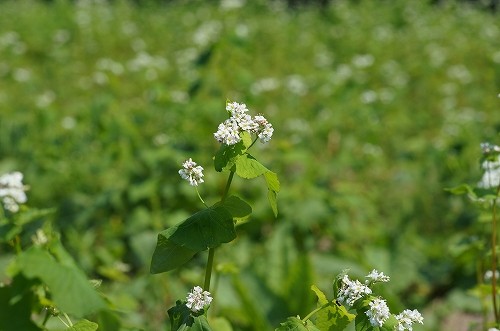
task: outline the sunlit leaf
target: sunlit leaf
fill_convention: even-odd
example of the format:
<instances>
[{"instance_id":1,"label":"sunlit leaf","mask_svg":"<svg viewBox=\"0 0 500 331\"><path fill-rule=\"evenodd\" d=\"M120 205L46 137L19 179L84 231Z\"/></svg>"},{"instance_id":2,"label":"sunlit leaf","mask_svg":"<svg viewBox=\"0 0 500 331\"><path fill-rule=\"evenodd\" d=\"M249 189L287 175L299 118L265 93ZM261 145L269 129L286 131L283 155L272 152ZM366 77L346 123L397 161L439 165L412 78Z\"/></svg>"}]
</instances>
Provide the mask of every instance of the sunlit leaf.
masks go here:
<instances>
[{"instance_id":1,"label":"sunlit leaf","mask_svg":"<svg viewBox=\"0 0 500 331\"><path fill-rule=\"evenodd\" d=\"M305 324L297 317L289 317L286 321L280 324L280 327L276 328L275 331L320 331L313 323L309 321Z\"/></svg>"},{"instance_id":2,"label":"sunlit leaf","mask_svg":"<svg viewBox=\"0 0 500 331\"><path fill-rule=\"evenodd\" d=\"M47 285L52 296L52 300L57 306L57 308L69 314L72 314L78 317L82 317L105 307L104 301L95 290L80 269L59 263L55 258L46 251L34 246L19 255L17 262L22 273L29 278L37 278Z\"/></svg>"},{"instance_id":3,"label":"sunlit leaf","mask_svg":"<svg viewBox=\"0 0 500 331\"><path fill-rule=\"evenodd\" d=\"M325 295L320 289L314 285L310 287L316 294L318 298L318 305L319 307L327 305L327 306L316 313L316 326L322 331L339 331L344 330L347 325L355 318L355 314L348 313L344 306L328 300Z\"/></svg>"},{"instance_id":4,"label":"sunlit leaf","mask_svg":"<svg viewBox=\"0 0 500 331\"><path fill-rule=\"evenodd\" d=\"M214 157L214 166L216 171L220 172L224 170L230 170L234 165L237 158L242 155L246 148L245 147L243 141L241 141L234 145L230 145L222 144L219 149L216 153Z\"/></svg>"}]
</instances>

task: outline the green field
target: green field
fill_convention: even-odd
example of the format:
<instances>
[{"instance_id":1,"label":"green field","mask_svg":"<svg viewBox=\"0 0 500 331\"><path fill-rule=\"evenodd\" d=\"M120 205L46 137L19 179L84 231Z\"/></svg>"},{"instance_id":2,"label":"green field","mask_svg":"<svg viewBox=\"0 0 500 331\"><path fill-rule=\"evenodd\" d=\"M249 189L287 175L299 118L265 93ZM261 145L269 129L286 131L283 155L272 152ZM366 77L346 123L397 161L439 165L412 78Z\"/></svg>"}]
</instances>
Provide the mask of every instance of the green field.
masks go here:
<instances>
[{"instance_id":1,"label":"green field","mask_svg":"<svg viewBox=\"0 0 500 331\"><path fill-rule=\"evenodd\" d=\"M182 220L201 208L195 192L176 174L182 162L190 156L205 168L205 182L199 189L206 201L217 202L226 180L213 170L212 158L219 145L212 135L226 116L224 109L227 99L247 104L253 113L263 113L276 129L272 141L254 151L260 161L278 174L281 184L278 219L274 219L260 180L235 180L232 189L254 205L252 217L238 227L238 239L217 251L216 300L209 314L227 317L234 330L274 330L287 316L307 314L315 304L311 284L331 293L331 280L346 267L360 278L375 267L393 278L384 293L395 310L413 306L423 312L425 323L414 330L452 331L450 315L470 323L469 317L480 316L481 302L474 294L478 269L485 266L462 245L485 233L486 220L464 196L453 196L444 189L464 183L474 185L481 179L480 142L500 143L500 22L498 14L463 4L428 5L426 1L334 1L326 8L309 7L290 9L279 1L178 1L163 5L113 1L13 1L0 1L0 174L16 170L25 174L30 208L56 208L49 218L71 255L89 278L103 280L99 289L110 301L113 313L89 316L106 330L168 330L166 310L202 280L206 255L199 254L182 269L153 276L148 271L158 232ZM0 247L0 282L10 283L5 268L14 255L4 243Z\"/></svg>"}]
</instances>

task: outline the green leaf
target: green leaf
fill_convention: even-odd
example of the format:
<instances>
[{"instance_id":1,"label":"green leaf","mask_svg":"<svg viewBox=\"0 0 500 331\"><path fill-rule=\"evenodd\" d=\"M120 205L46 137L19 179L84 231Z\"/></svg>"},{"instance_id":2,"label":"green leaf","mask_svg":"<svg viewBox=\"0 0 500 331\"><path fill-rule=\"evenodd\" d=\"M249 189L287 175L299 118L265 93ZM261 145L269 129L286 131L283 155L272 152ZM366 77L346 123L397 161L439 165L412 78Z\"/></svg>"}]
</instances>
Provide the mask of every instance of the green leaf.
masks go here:
<instances>
[{"instance_id":1,"label":"green leaf","mask_svg":"<svg viewBox=\"0 0 500 331\"><path fill-rule=\"evenodd\" d=\"M253 144L251 143L253 143L251 135L249 132L243 131L245 132L240 133L240 138L241 136L243 144L246 150L247 149Z\"/></svg>"},{"instance_id":2,"label":"green leaf","mask_svg":"<svg viewBox=\"0 0 500 331\"><path fill-rule=\"evenodd\" d=\"M355 331L374 331L379 330L379 327L375 327L370 324L369 317L365 314L369 307L370 302L376 298L370 295L358 300L354 303L353 307L356 311L355 326Z\"/></svg>"},{"instance_id":3,"label":"green leaf","mask_svg":"<svg viewBox=\"0 0 500 331\"><path fill-rule=\"evenodd\" d=\"M268 189L268 200L275 216L277 216L278 212L277 201L277 193L280 189L280 184L277 175L273 172L268 169L254 158L254 157L247 153L246 153L235 159L236 170L236 174L242 178L249 179L264 175Z\"/></svg>"},{"instance_id":4,"label":"green leaf","mask_svg":"<svg viewBox=\"0 0 500 331\"><path fill-rule=\"evenodd\" d=\"M252 213L252 209L250 205L246 202L240 198L236 196L230 196L220 205L222 206L235 218L243 218L251 214Z\"/></svg>"},{"instance_id":5,"label":"green leaf","mask_svg":"<svg viewBox=\"0 0 500 331\"><path fill-rule=\"evenodd\" d=\"M66 313L81 317L99 310L105 307L104 301L95 290L80 269L61 264L50 254L40 248L34 246L19 255L17 263L20 270L27 278L37 278L47 285L52 295L52 301L56 304L58 308Z\"/></svg>"},{"instance_id":6,"label":"green leaf","mask_svg":"<svg viewBox=\"0 0 500 331\"><path fill-rule=\"evenodd\" d=\"M276 174L277 173L275 173L271 171L267 171L264 175L269 190L276 192L279 192L280 190L280 183Z\"/></svg>"},{"instance_id":7,"label":"green leaf","mask_svg":"<svg viewBox=\"0 0 500 331\"><path fill-rule=\"evenodd\" d=\"M29 280L25 279L20 274L13 279L12 285L0 287L0 331L40 331L43 330L31 321L32 305L35 299L33 292L27 291L32 285Z\"/></svg>"},{"instance_id":8,"label":"green leaf","mask_svg":"<svg viewBox=\"0 0 500 331\"><path fill-rule=\"evenodd\" d=\"M178 300L175 306L171 308L167 311L170 318L171 326L171 330L182 331L190 330L197 331L211 331L211 329L205 315L201 314L197 316L193 316L193 315L189 308L182 302Z\"/></svg>"},{"instance_id":9,"label":"green leaf","mask_svg":"<svg viewBox=\"0 0 500 331\"><path fill-rule=\"evenodd\" d=\"M150 272L153 274L161 273L175 269L180 266L189 261L198 251L187 248L170 240L166 230L158 235L157 245L153 254L151 263Z\"/></svg>"},{"instance_id":10,"label":"green leaf","mask_svg":"<svg viewBox=\"0 0 500 331\"><path fill-rule=\"evenodd\" d=\"M226 208L224 204L219 203L193 215L179 224L163 231L158 236L157 245L153 254L151 266L151 273L160 273L175 269L188 261L198 252L203 251L209 248L214 248L223 243L230 242L236 238L236 233L232 214ZM230 200L229 204L230 208L237 206L244 207L243 200L239 201L235 198Z\"/></svg>"},{"instance_id":11,"label":"green leaf","mask_svg":"<svg viewBox=\"0 0 500 331\"><path fill-rule=\"evenodd\" d=\"M60 330L63 331L96 331L98 328L98 324L92 322L85 319L79 321L75 324L74 325L67 328Z\"/></svg>"},{"instance_id":12,"label":"green leaf","mask_svg":"<svg viewBox=\"0 0 500 331\"><path fill-rule=\"evenodd\" d=\"M379 330L379 327L376 327L372 326L367 315L364 313L358 313L355 319L355 330L358 331L375 331Z\"/></svg>"},{"instance_id":13,"label":"green leaf","mask_svg":"<svg viewBox=\"0 0 500 331\"><path fill-rule=\"evenodd\" d=\"M226 318L222 317L216 317L214 318L210 318L210 323L213 328L214 329L218 331L233 331L233 329L230 323Z\"/></svg>"},{"instance_id":14,"label":"green leaf","mask_svg":"<svg viewBox=\"0 0 500 331\"><path fill-rule=\"evenodd\" d=\"M234 165L237 158L243 154L246 149L243 141L241 141L234 145L230 145L222 144L218 151L216 153L214 157L214 166L216 171L220 172L224 170L229 171Z\"/></svg>"},{"instance_id":15,"label":"green leaf","mask_svg":"<svg viewBox=\"0 0 500 331\"><path fill-rule=\"evenodd\" d=\"M277 195L275 191L268 190L268 200L273 211L274 216L277 217L278 213L277 200Z\"/></svg>"},{"instance_id":16,"label":"green leaf","mask_svg":"<svg viewBox=\"0 0 500 331\"><path fill-rule=\"evenodd\" d=\"M264 174L269 171L269 170L252 156L246 153L235 159L236 170L236 174L241 177L247 179L255 178Z\"/></svg>"},{"instance_id":17,"label":"green leaf","mask_svg":"<svg viewBox=\"0 0 500 331\"><path fill-rule=\"evenodd\" d=\"M330 304L316 313L316 326L322 331L339 331L344 330L347 326L355 317L355 315L348 313L344 306L338 304L334 302L330 302L322 291L314 285L310 287L316 294L318 298L318 305L319 307Z\"/></svg>"},{"instance_id":18,"label":"green leaf","mask_svg":"<svg viewBox=\"0 0 500 331\"><path fill-rule=\"evenodd\" d=\"M280 188L280 184L277 176L276 173L275 173L271 171L267 171L264 175L267 184L268 190L268 200L275 216L276 218L278 214L277 197L277 192L279 192Z\"/></svg>"},{"instance_id":19,"label":"green leaf","mask_svg":"<svg viewBox=\"0 0 500 331\"><path fill-rule=\"evenodd\" d=\"M276 328L275 331L320 331L313 323L309 321L305 324L297 317L288 317L286 321L280 324L280 327Z\"/></svg>"},{"instance_id":20,"label":"green leaf","mask_svg":"<svg viewBox=\"0 0 500 331\"><path fill-rule=\"evenodd\" d=\"M467 184L463 184L450 188L448 188L444 189L444 190L453 194L459 195L462 194L474 194L474 190L468 185Z\"/></svg>"}]
</instances>

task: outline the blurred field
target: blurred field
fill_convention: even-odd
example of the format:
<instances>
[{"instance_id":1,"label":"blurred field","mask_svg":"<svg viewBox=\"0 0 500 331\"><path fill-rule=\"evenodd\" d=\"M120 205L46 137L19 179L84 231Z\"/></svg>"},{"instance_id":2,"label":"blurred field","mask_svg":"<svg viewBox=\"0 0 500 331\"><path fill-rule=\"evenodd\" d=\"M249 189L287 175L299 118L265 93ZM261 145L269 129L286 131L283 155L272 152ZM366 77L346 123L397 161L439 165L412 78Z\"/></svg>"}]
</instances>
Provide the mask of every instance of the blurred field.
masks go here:
<instances>
[{"instance_id":1,"label":"blurred field","mask_svg":"<svg viewBox=\"0 0 500 331\"><path fill-rule=\"evenodd\" d=\"M239 239L216 253L220 264L214 315L228 317L235 330L272 330L287 315L305 314L314 304L309 286L313 283L328 292L335 274L346 268L359 277L375 267L393 277L386 294L395 310L410 306L424 311L425 325L414 330L445 330L440 321L454 312L476 313L480 304L466 291L475 285L474 258L456 255L456 242L474 232L477 214L465 198L450 196L443 188L479 181L480 141L499 142L500 118L500 23L498 15L465 5L430 6L423 1L334 1L326 8L305 7L293 11L278 1L226 1L180 1L165 5L137 5L123 1L84 1L68 2L2 1L0 5L0 173L16 169L25 173L31 207L57 207L54 223L62 231L65 244L90 277L104 279L101 289L116 307L116 315L108 321L104 330L164 330L167 308L202 279L205 256L197 257L182 270L159 275L149 275L149 264L158 231L172 225L201 208L194 191L176 174L181 162L190 157L206 168L206 184L199 189L207 202L216 202L226 181L212 169L212 157L219 145L211 136L224 117L225 99L246 103L253 113L263 113L273 124L276 132L270 143L253 154L280 177L282 189L279 195L280 216L274 220L261 182L236 180L232 189L254 205L253 219L239 227Z\"/></svg>"}]
</instances>

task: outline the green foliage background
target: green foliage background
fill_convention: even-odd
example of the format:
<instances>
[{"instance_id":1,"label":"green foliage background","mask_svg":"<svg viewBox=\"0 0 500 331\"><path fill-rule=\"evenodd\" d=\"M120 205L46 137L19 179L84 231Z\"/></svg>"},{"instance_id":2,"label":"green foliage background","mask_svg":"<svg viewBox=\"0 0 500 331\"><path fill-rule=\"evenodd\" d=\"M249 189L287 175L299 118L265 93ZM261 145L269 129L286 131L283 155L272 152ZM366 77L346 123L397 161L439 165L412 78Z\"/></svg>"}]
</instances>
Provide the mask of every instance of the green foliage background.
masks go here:
<instances>
[{"instance_id":1,"label":"green foliage background","mask_svg":"<svg viewBox=\"0 0 500 331\"><path fill-rule=\"evenodd\" d=\"M219 145L211 136L225 116L225 99L246 103L253 113L262 112L276 128L272 142L255 152L261 162L280 176L279 217L274 220L262 181L234 181L233 189L253 204L253 217L238 228L238 239L217 252L218 271L214 316L227 316L235 330L271 330L288 315L305 314L314 304L313 282L327 292L336 273L348 267L358 277L375 267L393 277L387 295L394 310L409 306L423 310L427 323L418 330L442 330L441 319L453 311L475 312L479 304L466 292L475 282L473 258L456 258L455 242L473 230L477 215L464 198L451 196L442 189L464 182L473 184L479 180L479 143L487 140L498 143L500 74L500 22L498 15L461 4L432 6L423 1L335 1L326 8L307 7L291 10L279 1L246 1L207 2L187 1L141 6L123 1L84 1L68 2L2 1L0 10L0 174L14 169L25 173L31 207L57 207L54 223L62 232L65 245L90 277L103 279L101 290L114 305L115 314L97 316L104 330L158 330L166 327L166 309L202 279L206 255L198 255L183 269L159 275L149 275L149 265L158 232L175 224L201 208L195 193L177 174L181 162L190 157L206 168L206 182L199 190L209 204L218 200L226 182L212 168L212 158ZM10 257L1 250L0 265L4 266Z\"/></svg>"}]
</instances>

